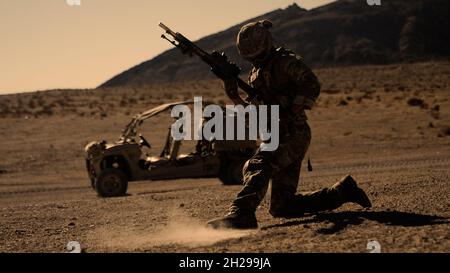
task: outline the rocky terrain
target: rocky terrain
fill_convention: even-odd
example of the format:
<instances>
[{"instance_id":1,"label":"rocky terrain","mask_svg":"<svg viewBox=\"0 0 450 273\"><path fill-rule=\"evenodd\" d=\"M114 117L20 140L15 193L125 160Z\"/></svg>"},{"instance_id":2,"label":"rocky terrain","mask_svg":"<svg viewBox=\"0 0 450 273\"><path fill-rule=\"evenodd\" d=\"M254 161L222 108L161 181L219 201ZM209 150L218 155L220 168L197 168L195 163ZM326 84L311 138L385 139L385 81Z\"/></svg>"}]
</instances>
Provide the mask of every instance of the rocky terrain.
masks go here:
<instances>
[{"instance_id":1,"label":"rocky terrain","mask_svg":"<svg viewBox=\"0 0 450 273\"><path fill-rule=\"evenodd\" d=\"M85 252L339 252L367 252L367 241L376 240L381 244L381 252L450 252L450 63L444 61L407 64L353 66L335 68L324 68L315 70L323 84L323 91L317 107L308 114L313 133L310 155L313 161L314 171L309 173L303 167L299 192L315 190L332 184L349 172L371 196L374 207L365 211L351 203L337 210L295 219L273 219L268 212L268 195L257 212L261 229L249 232L214 231L203 227L206 220L223 215L241 186L222 186L218 179L184 179L169 181L143 181L130 184L127 197L102 199L91 189L83 156L83 146L93 140L116 140L132 115L165 102L191 98L196 95L221 103L228 103L217 80L148 85L141 87L113 87L90 90L58 90L0 96L0 210L0 252L66 252L68 241L78 241ZM171 122L168 114L146 124L143 132L153 145L150 154L157 154L162 148L167 128Z\"/></svg>"},{"instance_id":2,"label":"rocky terrain","mask_svg":"<svg viewBox=\"0 0 450 273\"><path fill-rule=\"evenodd\" d=\"M450 55L448 43L450 24L450 3L445 0L395 0L383 1L382 6L368 6L365 0L341 0L310 10L306 10L294 4L284 9L279 9L241 23L223 31L204 37L195 43L209 52L214 50L223 51L244 69L244 75L250 66L239 58L235 44L237 34L241 26L251 21L269 19L275 24L272 30L276 44L293 50L304 57L307 64L314 67L323 67L368 64L383 64L441 59L448 59ZM137 65L105 82L101 87L140 87L158 83L182 82L188 80L202 80L213 78L212 73L204 73L209 68L198 59L185 57L176 49L171 49L152 59ZM186 35L189 30L167 22L163 22L174 30Z\"/></svg>"}]
</instances>

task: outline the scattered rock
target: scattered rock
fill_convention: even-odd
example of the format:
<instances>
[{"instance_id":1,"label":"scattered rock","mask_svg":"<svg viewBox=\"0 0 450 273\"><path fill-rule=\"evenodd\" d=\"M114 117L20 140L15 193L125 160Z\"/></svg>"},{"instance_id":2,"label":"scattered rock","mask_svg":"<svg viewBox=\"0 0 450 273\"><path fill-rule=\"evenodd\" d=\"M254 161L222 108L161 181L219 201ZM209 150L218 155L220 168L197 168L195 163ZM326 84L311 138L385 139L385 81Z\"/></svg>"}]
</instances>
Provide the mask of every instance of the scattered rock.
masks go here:
<instances>
[{"instance_id":1,"label":"scattered rock","mask_svg":"<svg viewBox=\"0 0 450 273\"><path fill-rule=\"evenodd\" d=\"M423 107L425 104L423 100L421 99L416 98L412 98L410 99L409 99L407 103L408 103L409 106L418 107Z\"/></svg>"},{"instance_id":2,"label":"scattered rock","mask_svg":"<svg viewBox=\"0 0 450 273\"><path fill-rule=\"evenodd\" d=\"M430 128L434 128L435 127L433 123L431 122L430 121L428 127Z\"/></svg>"},{"instance_id":3,"label":"scattered rock","mask_svg":"<svg viewBox=\"0 0 450 273\"><path fill-rule=\"evenodd\" d=\"M361 97L364 99L372 100L373 98L372 93L370 92L365 92L365 94Z\"/></svg>"},{"instance_id":4,"label":"scattered rock","mask_svg":"<svg viewBox=\"0 0 450 273\"><path fill-rule=\"evenodd\" d=\"M22 235L26 233L26 230L22 229L16 229L15 232L16 235Z\"/></svg>"},{"instance_id":5,"label":"scattered rock","mask_svg":"<svg viewBox=\"0 0 450 273\"><path fill-rule=\"evenodd\" d=\"M344 99L340 100L340 102L338 104L338 106L347 106L348 104L349 103L345 100Z\"/></svg>"},{"instance_id":6,"label":"scattered rock","mask_svg":"<svg viewBox=\"0 0 450 273\"><path fill-rule=\"evenodd\" d=\"M440 105L436 105L432 107L430 113L431 116L435 119L439 119L440 115Z\"/></svg>"},{"instance_id":7,"label":"scattered rock","mask_svg":"<svg viewBox=\"0 0 450 273\"><path fill-rule=\"evenodd\" d=\"M74 227L76 224L73 222L71 222L67 225L70 227Z\"/></svg>"},{"instance_id":8,"label":"scattered rock","mask_svg":"<svg viewBox=\"0 0 450 273\"><path fill-rule=\"evenodd\" d=\"M450 126L443 126L445 127L441 128L441 132L439 134L443 136L441 137L446 136L450 136Z\"/></svg>"}]
</instances>

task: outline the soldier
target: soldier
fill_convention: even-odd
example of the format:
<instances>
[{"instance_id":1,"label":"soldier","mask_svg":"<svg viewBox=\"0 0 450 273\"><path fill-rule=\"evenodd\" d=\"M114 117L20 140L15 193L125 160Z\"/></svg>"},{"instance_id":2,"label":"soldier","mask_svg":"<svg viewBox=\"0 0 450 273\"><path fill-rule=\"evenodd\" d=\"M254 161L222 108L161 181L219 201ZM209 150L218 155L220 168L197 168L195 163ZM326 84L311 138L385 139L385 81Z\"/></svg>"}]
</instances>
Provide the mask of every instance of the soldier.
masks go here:
<instances>
[{"instance_id":1,"label":"soldier","mask_svg":"<svg viewBox=\"0 0 450 273\"><path fill-rule=\"evenodd\" d=\"M304 110L310 110L313 106L320 93L320 85L314 73L304 63L301 57L288 50L281 47L277 48L273 46L273 40L269 29L273 26L270 21L264 20L258 22L250 23L242 27L237 38L237 45L240 55L254 65L249 76L249 84L258 91L258 98L262 103L280 106L280 144L278 149L270 152L259 149L251 159L246 162L243 171L244 176L243 187L232 204L229 213L224 217L209 221L208 225L214 228L254 229L258 227L255 211L260 204L266 193L271 179L271 191L270 214L275 217L291 218L304 216L303 214L335 209L348 202L356 203L363 207L371 207L371 203L365 192L358 187L354 179L348 175L343 178L332 187L306 194L296 194L300 173L301 164L307 152L311 138L311 133ZM236 79L224 80L225 91L234 98L238 91Z\"/></svg>"}]
</instances>

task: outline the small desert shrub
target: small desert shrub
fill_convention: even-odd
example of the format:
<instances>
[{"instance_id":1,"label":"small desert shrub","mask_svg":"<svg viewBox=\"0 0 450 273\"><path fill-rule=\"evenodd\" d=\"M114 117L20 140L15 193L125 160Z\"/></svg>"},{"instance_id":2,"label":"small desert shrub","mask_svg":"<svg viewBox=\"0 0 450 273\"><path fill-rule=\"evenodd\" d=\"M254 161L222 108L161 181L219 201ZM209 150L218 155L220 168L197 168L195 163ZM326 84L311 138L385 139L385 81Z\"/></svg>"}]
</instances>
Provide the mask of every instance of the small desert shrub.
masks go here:
<instances>
[{"instance_id":1,"label":"small desert shrub","mask_svg":"<svg viewBox=\"0 0 450 273\"><path fill-rule=\"evenodd\" d=\"M51 116L55 113L54 112L51 106L49 105L45 105L47 106L44 106L40 112L41 115L46 115Z\"/></svg>"},{"instance_id":2,"label":"small desert shrub","mask_svg":"<svg viewBox=\"0 0 450 273\"><path fill-rule=\"evenodd\" d=\"M166 99L174 99L174 96L172 92L167 92L165 93L163 98Z\"/></svg>"},{"instance_id":3,"label":"small desert shrub","mask_svg":"<svg viewBox=\"0 0 450 273\"><path fill-rule=\"evenodd\" d=\"M341 99L338 103L337 105L340 106L347 106L348 104L348 103L345 99Z\"/></svg>"},{"instance_id":4,"label":"small desert shrub","mask_svg":"<svg viewBox=\"0 0 450 273\"><path fill-rule=\"evenodd\" d=\"M36 107L36 103L34 99L32 98L31 98L28 103L28 108L33 109L37 108Z\"/></svg>"}]
</instances>

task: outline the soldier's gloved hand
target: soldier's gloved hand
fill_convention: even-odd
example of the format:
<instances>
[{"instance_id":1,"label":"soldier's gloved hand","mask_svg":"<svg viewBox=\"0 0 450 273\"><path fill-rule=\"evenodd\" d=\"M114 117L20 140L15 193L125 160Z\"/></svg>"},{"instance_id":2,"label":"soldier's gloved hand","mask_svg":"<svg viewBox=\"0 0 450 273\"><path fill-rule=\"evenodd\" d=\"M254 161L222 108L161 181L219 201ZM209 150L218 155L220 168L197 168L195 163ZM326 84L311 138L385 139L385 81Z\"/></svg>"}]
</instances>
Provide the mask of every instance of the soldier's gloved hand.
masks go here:
<instances>
[{"instance_id":1,"label":"soldier's gloved hand","mask_svg":"<svg viewBox=\"0 0 450 273\"><path fill-rule=\"evenodd\" d=\"M249 96L245 98L245 102L247 102L249 104L257 106L261 105L261 101L260 101L258 96L251 97Z\"/></svg>"},{"instance_id":2,"label":"soldier's gloved hand","mask_svg":"<svg viewBox=\"0 0 450 273\"><path fill-rule=\"evenodd\" d=\"M236 79L234 78L228 78L223 81L224 83L224 88L226 92L228 95L233 97L237 95L238 93L238 84Z\"/></svg>"},{"instance_id":3,"label":"soldier's gloved hand","mask_svg":"<svg viewBox=\"0 0 450 273\"><path fill-rule=\"evenodd\" d=\"M233 102L234 103L238 105L247 105L247 103L239 96L238 89L238 84L236 79L234 78L231 78L224 80L224 88L228 96Z\"/></svg>"}]
</instances>

